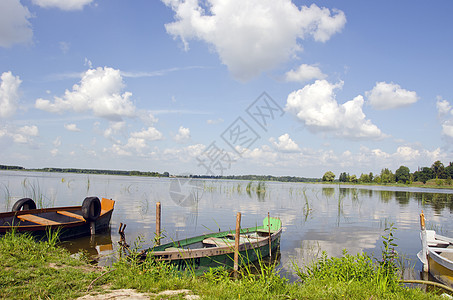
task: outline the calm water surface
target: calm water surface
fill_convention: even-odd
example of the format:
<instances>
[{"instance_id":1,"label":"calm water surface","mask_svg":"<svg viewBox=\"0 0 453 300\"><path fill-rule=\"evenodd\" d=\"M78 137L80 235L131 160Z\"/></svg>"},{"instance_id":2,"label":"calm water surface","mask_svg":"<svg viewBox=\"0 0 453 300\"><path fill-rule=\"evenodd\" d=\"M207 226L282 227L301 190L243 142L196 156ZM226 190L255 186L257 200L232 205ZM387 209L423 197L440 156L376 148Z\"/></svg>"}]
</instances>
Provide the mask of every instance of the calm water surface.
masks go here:
<instances>
[{"instance_id":1,"label":"calm water surface","mask_svg":"<svg viewBox=\"0 0 453 300\"><path fill-rule=\"evenodd\" d=\"M86 196L96 196L114 199L116 202L109 233L63 243L72 253L82 249L97 259L101 265L110 264L114 258L119 239L118 229L120 222L127 224L126 235L128 243L132 245L140 239L142 247L151 247L155 229L155 202L162 202L162 226L166 242L220 230L234 229L237 211L242 213L242 227L257 226L268 213L281 219L284 227L281 242L281 262L282 274L293 279L291 263L295 262L302 266L325 251L329 256L341 256L343 249L353 254L363 251L380 258L384 229L392 222L397 229L395 233L399 253L408 259L409 265L403 277L415 279L420 278L421 264L415 256L420 249L419 230L419 213L424 210L427 221L427 228L448 236L452 236L453 191L416 188L402 188L375 186L357 186L293 183L265 182L265 193L257 193L255 189L258 182L253 182L251 191L247 192L248 181L205 180L193 181L170 178L153 178L76 174L0 171L0 211L9 211L16 200L25 197L40 198L44 207L80 205Z\"/></svg>"}]
</instances>

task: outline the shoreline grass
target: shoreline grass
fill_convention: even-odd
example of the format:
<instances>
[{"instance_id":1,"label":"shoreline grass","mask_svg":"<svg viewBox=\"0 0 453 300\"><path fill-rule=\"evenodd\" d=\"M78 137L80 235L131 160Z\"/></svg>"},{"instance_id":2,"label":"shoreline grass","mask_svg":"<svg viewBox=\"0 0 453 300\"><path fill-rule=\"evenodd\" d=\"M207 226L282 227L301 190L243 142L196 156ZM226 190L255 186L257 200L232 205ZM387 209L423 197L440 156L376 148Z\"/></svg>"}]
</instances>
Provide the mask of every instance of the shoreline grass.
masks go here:
<instances>
[{"instance_id":1,"label":"shoreline grass","mask_svg":"<svg viewBox=\"0 0 453 300\"><path fill-rule=\"evenodd\" d=\"M274 264L267 266L255 274L247 268L243 269L238 279L232 278L229 271L224 269L213 269L202 276L197 277L190 273L175 273L168 264L150 259L140 262L136 259L120 258L110 267L101 268L90 265L83 255L76 258L70 255L68 251L58 247L55 242L55 238L38 242L28 235L9 233L0 238L0 298L11 299L43 298L56 299L72 299L88 294L87 290L97 293L105 293L112 289L134 289L142 293L151 293L151 297L164 290L187 289L202 299L409 299L443 299L432 292L425 292L418 288L408 288L395 282L395 278L376 271L370 266L374 266L365 255L355 257L346 255L342 258L325 258L318 263L317 272L299 273L309 275L303 276L303 282L292 282L280 276ZM174 298L180 299L182 295L175 295ZM331 262L342 262L338 266ZM345 271L349 277L345 277Z\"/></svg>"}]
</instances>

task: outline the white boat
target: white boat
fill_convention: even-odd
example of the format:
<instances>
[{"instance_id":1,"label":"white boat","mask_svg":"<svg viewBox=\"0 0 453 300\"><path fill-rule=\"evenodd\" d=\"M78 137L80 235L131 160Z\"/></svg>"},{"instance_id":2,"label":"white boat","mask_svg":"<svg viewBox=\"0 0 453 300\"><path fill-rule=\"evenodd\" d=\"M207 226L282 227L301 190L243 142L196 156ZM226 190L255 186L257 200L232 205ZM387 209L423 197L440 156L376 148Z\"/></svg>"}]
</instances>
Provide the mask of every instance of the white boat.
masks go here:
<instances>
[{"instance_id":1,"label":"white boat","mask_svg":"<svg viewBox=\"0 0 453 300\"><path fill-rule=\"evenodd\" d=\"M423 271L428 272L437 280L448 286L453 288L453 239L438 234L433 230L426 230L425 225L425 221L423 211L420 215L421 232L420 237L421 237L422 249L417 255L417 256L423 264Z\"/></svg>"}]
</instances>

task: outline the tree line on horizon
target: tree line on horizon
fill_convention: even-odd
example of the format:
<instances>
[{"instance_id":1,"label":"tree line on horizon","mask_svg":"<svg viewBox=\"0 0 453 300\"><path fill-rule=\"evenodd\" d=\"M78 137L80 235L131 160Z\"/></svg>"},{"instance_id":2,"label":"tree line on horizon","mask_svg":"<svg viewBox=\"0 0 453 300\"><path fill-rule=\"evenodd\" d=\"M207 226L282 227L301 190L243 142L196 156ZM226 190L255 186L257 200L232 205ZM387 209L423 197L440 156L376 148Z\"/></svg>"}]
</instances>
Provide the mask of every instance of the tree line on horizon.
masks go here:
<instances>
[{"instance_id":1,"label":"tree line on horizon","mask_svg":"<svg viewBox=\"0 0 453 300\"><path fill-rule=\"evenodd\" d=\"M31 171L48 172L71 173L93 174L110 175L137 176L160 177L181 177L203 179L215 179L238 180L263 181L295 182L319 182L320 178L311 178L292 176L283 176L261 175L196 175L178 176L170 175L168 171L163 173L155 172L129 171L119 170L110 170L88 169L64 168L59 168L49 167L38 169L27 169L21 166L16 166L0 165L0 170L10 170Z\"/></svg>"},{"instance_id":2,"label":"tree line on horizon","mask_svg":"<svg viewBox=\"0 0 453 300\"><path fill-rule=\"evenodd\" d=\"M436 160L430 167L423 167L412 173L407 166L401 166L393 173L389 168L383 168L379 174L375 175L371 172L368 174L363 173L358 177L345 172L340 173L339 178L335 180L335 175L332 171L328 171L323 175L322 180L324 182L333 182L333 181L357 183L367 183L388 184L392 183L409 184L416 182L421 182L424 184L428 181L434 179L440 180L437 184L442 184L444 179L447 185L451 185L453 176L453 162L450 162L446 168L440 160Z\"/></svg>"},{"instance_id":3,"label":"tree line on horizon","mask_svg":"<svg viewBox=\"0 0 453 300\"><path fill-rule=\"evenodd\" d=\"M162 174L158 172L148 172L136 171L114 170L90 169L63 168L59 168L49 167L38 169L26 169L20 166L16 166L0 165L0 170L13 170L30 171L47 172L70 173L94 174L109 175L137 176L160 177L168 177L170 176L168 172L163 172Z\"/></svg>"}]
</instances>

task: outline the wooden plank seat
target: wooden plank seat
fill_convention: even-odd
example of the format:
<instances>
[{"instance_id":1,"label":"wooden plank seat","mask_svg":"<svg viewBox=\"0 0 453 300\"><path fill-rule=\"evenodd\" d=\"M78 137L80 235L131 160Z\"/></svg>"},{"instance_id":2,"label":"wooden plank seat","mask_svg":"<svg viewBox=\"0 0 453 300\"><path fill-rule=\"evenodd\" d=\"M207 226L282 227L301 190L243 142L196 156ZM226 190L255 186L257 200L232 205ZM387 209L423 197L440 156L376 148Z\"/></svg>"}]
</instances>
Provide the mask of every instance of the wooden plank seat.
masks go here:
<instances>
[{"instance_id":1,"label":"wooden plank seat","mask_svg":"<svg viewBox=\"0 0 453 300\"><path fill-rule=\"evenodd\" d=\"M80 215L67 211L57 211L57 213L63 215L74 218L80 220L85 221L85 219Z\"/></svg>"},{"instance_id":2,"label":"wooden plank seat","mask_svg":"<svg viewBox=\"0 0 453 300\"><path fill-rule=\"evenodd\" d=\"M203 244L214 245L221 247L224 246L234 246L235 241L233 240L223 239L221 238L211 237L203 240Z\"/></svg>"},{"instance_id":3,"label":"wooden plank seat","mask_svg":"<svg viewBox=\"0 0 453 300\"><path fill-rule=\"evenodd\" d=\"M168 247L170 248L166 248L165 251L184 251L184 249L182 248L172 247Z\"/></svg>"},{"instance_id":4,"label":"wooden plank seat","mask_svg":"<svg viewBox=\"0 0 453 300\"><path fill-rule=\"evenodd\" d=\"M20 215L16 217L22 220L32 222L38 224L47 226L50 225L61 225L62 223L57 222L47 219L37 216L31 214L27 214L23 215Z\"/></svg>"}]
</instances>

